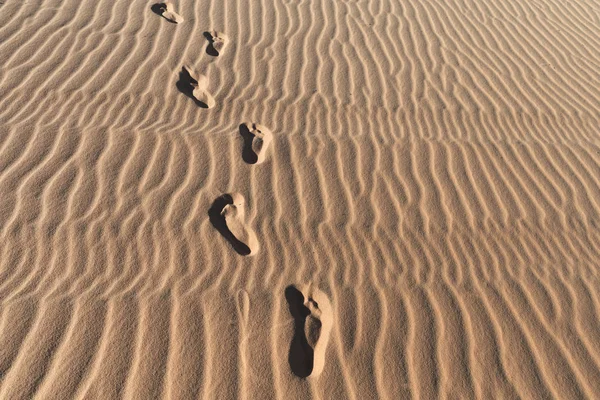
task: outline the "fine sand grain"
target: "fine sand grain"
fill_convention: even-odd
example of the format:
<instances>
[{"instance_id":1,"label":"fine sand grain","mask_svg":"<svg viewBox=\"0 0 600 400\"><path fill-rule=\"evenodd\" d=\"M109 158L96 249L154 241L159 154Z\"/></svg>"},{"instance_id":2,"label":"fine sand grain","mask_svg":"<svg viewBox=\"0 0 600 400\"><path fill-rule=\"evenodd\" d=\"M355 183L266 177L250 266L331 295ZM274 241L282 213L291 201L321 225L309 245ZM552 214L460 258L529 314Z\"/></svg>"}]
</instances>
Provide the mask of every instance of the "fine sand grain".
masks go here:
<instances>
[{"instance_id":1,"label":"fine sand grain","mask_svg":"<svg viewBox=\"0 0 600 400\"><path fill-rule=\"evenodd\" d=\"M180 0L171 4L142 0L0 0L0 399L579 399L600 399L600 6L597 0L447 0L309 0Z\"/></svg>"}]
</instances>

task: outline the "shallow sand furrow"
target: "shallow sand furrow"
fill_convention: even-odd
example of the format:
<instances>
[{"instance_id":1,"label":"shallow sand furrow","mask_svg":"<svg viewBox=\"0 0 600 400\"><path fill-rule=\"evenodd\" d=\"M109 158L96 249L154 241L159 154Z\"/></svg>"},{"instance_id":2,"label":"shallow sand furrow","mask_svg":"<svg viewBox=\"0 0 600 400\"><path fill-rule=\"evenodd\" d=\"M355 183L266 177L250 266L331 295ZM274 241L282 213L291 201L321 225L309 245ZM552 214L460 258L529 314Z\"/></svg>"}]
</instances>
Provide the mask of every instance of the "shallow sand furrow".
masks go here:
<instances>
[{"instance_id":1,"label":"shallow sand furrow","mask_svg":"<svg viewBox=\"0 0 600 400\"><path fill-rule=\"evenodd\" d=\"M436 321L430 298L424 290L418 289L407 293L409 308L407 312L410 321L411 329L409 336L409 343L407 347L407 357L411 366L410 371L411 388L414 390L414 396L418 397L429 398L435 397L439 394L440 388L440 368L442 368L438 354L439 326L439 321Z\"/></svg>"},{"instance_id":2,"label":"shallow sand furrow","mask_svg":"<svg viewBox=\"0 0 600 400\"><path fill-rule=\"evenodd\" d=\"M66 7L72 14L56 22L56 27L47 31L54 33L31 36L29 40L35 39L39 42L32 43L30 48L36 52L24 52L25 56L33 59L16 61L17 67L24 64L30 68L21 68L14 71L7 70L8 83L5 87L12 84L13 88L21 86L23 82L29 82L29 91L35 91L41 93L52 91L56 93L62 93L55 84L64 82L65 77L88 64L81 62L91 53L92 47L86 48L87 51L71 52L75 46L81 46L77 39L80 35L75 28L71 29L71 25L78 23L78 19L83 19L82 24L76 28L82 28L93 21L94 14L92 8L78 7L73 11L73 7ZM39 105L39 97L28 95L25 103L34 106ZM21 103L17 104L22 115L34 114ZM64 66L68 66L66 74ZM62 12L57 14L62 16Z\"/></svg>"},{"instance_id":3,"label":"shallow sand furrow","mask_svg":"<svg viewBox=\"0 0 600 400\"><path fill-rule=\"evenodd\" d=\"M18 355L14 360L11 367L4 377L0 391L0 395L5 398L23 399L32 398L39 388L46 375L55 355L55 351L64 343L65 337L73 321L73 305L67 300L53 300L39 305L40 309L33 324L27 333Z\"/></svg>"},{"instance_id":4,"label":"shallow sand furrow","mask_svg":"<svg viewBox=\"0 0 600 400\"><path fill-rule=\"evenodd\" d=\"M10 49L15 49L14 44L19 43L25 49L31 50L39 47L49 39L49 33L56 34L65 24L75 22L74 16L79 12L80 8L73 2L61 12L56 8L47 8L38 4L37 8L33 1L28 4L24 3L25 7L22 11L25 12L28 7L30 11L25 15L20 14L12 15L14 21L21 23L18 29L12 37L6 32L7 41L3 43L2 50L6 51ZM34 54L26 51L12 51L4 54L10 54L8 58L3 58L3 67L7 66L13 58L18 56L29 57ZM22 62L27 60L18 60L14 63L16 67L21 66ZM33 28L33 34L29 29Z\"/></svg>"},{"instance_id":5,"label":"shallow sand furrow","mask_svg":"<svg viewBox=\"0 0 600 400\"><path fill-rule=\"evenodd\" d=\"M20 352L27 336L36 318L38 311L36 301L31 299L24 299L10 304L3 305L2 309L0 342L2 346L2 351L0 354L0 389L6 377L12 367Z\"/></svg>"},{"instance_id":6,"label":"shallow sand furrow","mask_svg":"<svg viewBox=\"0 0 600 400\"><path fill-rule=\"evenodd\" d=\"M530 339L532 344L532 348L538 356L540 366L549 380L549 385L558 397L570 396L583 397L592 395L590 389L585 379L578 374L569 356L557 342L552 333L547 331L540 324L535 313L531 312L524 297L518 285L507 285L505 296L511 298L510 308L519 308L518 312L512 311L518 320L527 319L527 324L520 323L524 328L524 332ZM548 368L551 362L560 367L561 374L557 373L557 368ZM591 368L598 369L592 365L587 365ZM538 349L544 348L543 353ZM573 347L577 347L575 343Z\"/></svg>"},{"instance_id":7,"label":"shallow sand furrow","mask_svg":"<svg viewBox=\"0 0 600 400\"><path fill-rule=\"evenodd\" d=\"M36 393L36 397L41 398L73 397L80 387L81 382L89 373L89 369L97 353L102 341L106 320L107 307L105 302L101 301L96 302L81 300L74 308L72 320L69 331L65 336L60 346L55 349L56 353L53 357L52 363L48 366L48 372L42 381Z\"/></svg>"},{"instance_id":8,"label":"shallow sand furrow","mask_svg":"<svg viewBox=\"0 0 600 400\"><path fill-rule=\"evenodd\" d=\"M417 294L409 295L408 309L397 308L396 296L383 287L377 289L380 305L362 291L355 298L359 303L354 303L346 296L335 295L334 299L355 312L354 317L342 308L337 309L344 317L335 323L342 324L334 337L334 341L349 342L343 335L355 331L352 348L344 350L339 359L333 358L335 364L352 365L356 362L361 363L346 372L346 388L332 385L315 388L321 393L334 393L339 390L351 390L353 396L367 396L374 391L383 396L387 393L422 393L435 387L423 386L422 380L435 379L443 393L456 393L467 398L475 395L497 394L529 396L533 388L540 394L547 390L531 381L530 369L535 367L526 363L520 363L520 374L513 375L515 355L528 355L518 343L524 342L508 337L507 324L519 323L527 337L536 332L530 346L532 352L539 346L547 347L540 330L535 327L539 320L527 311L530 301L525 300L525 309L511 299L520 298L518 294L487 288L480 292L456 288L450 293L444 284L433 284L428 290L431 304L426 306ZM146 311L139 321L133 317L137 311L130 300L113 301L107 309L102 302L80 302L74 309L70 327L64 332L62 344L53 347L50 364L47 374L36 388L38 397L53 393L67 393L65 387L81 395L96 396L104 385L110 386L111 393L119 393L124 387L122 381L126 374L135 382L148 373L157 378L163 370L165 374L163 386L155 379L156 385L139 386L130 383L126 393L144 393L156 396L168 393L176 397L188 395L202 391L206 397L211 393L231 393L236 384L246 394L268 394L272 391L260 376L264 370L258 369L250 373L256 366L256 361L265 357L268 346L248 347L249 343L259 343L265 335L280 335L278 327L268 333L258 320L242 321L254 311L267 316L273 309L272 296L251 291L249 306L244 306L238 319L225 319L217 324L218 315L229 314L224 310L217 313L202 311L202 302L195 296L187 296L183 304L176 307L176 316L163 306L171 301L163 296L140 300L152 304L152 317ZM419 362L406 364L405 376L400 370L380 382L376 389L357 381L363 364L372 356L373 370L378 371L389 362L395 372L405 354L407 362L418 352L417 360L424 356L416 342L407 342L406 330L415 329L420 344L428 343L422 323L435 326L433 332L439 337L437 351L439 375L432 377L430 367L419 368ZM138 346L152 345L155 358L137 362L135 357L127 355L132 342L122 335L139 325L146 326L145 318L153 318L153 332L139 333ZM573 378L565 377L543 384L556 395L563 393L575 394L584 387L591 388L598 382L597 377L588 377L581 383L568 389L565 379L573 383ZM576 358L586 356L581 350L571 349L576 344L568 331L553 336L557 345L562 342L562 353ZM214 361L214 350L222 352L231 347L239 349L238 360L230 359L210 362L217 370L199 368L203 356ZM161 339L151 339L164 330L160 322L169 318L184 326L170 328L173 348ZM238 377L219 374L223 362L240 367L243 362L249 370ZM67 376L62 369L85 368L80 381L68 381L65 385L58 382ZM235 294L205 298L205 302L223 305L230 301L233 307ZM233 326L238 326L239 335L232 335L218 339L219 326ZM462 317L458 320L447 313L447 307L460 307ZM377 335L372 335L372 319L385 321ZM8 377L18 375L24 365L22 360L11 368ZM379 348L388 341L392 353L368 350L374 345ZM557 367L540 360L543 376ZM336 380L340 370L334 365L325 377ZM400 320L384 318L390 310L398 310ZM513 311L497 314L494 308L509 306ZM445 342L454 337L461 337L469 343ZM8 315L18 312L17 305L6 308ZM114 348L123 348L122 357L115 358ZM82 346L66 347L66 343L74 343L78 340L82 341ZM61 357L68 357L77 363L62 363ZM598 369L586 369L578 373L594 374ZM108 361L108 357L113 357L110 368L100 367ZM101 313L106 310L106 319L99 318L94 310ZM527 312L523 320L520 312L515 314L517 308ZM294 393L300 393L300 387L288 387ZM207 372L207 381L197 378ZM130 359L134 360L130 370L126 361ZM512 323L506 316L511 314L515 318ZM411 379L418 379L421 383L411 384ZM113 343L111 347L103 344L105 340ZM556 356L551 353L546 356L556 360ZM201 315L210 320L202 323ZM499 332L500 338L490 332ZM563 385L555 386L562 379ZM376 309L384 314L378 316ZM490 321L486 315L494 316ZM484 370L486 379L481 378ZM449 300L448 295L458 303Z\"/></svg>"},{"instance_id":9,"label":"shallow sand furrow","mask_svg":"<svg viewBox=\"0 0 600 400\"><path fill-rule=\"evenodd\" d=\"M506 371L508 380L514 385L515 389L521 396L528 397L542 396L543 397L552 396L552 390L551 383L540 368L536 353L532 353L531 343L514 317L506 307L497 290L489 287L482 290L488 312L501 333L501 358L502 368Z\"/></svg>"},{"instance_id":10,"label":"shallow sand furrow","mask_svg":"<svg viewBox=\"0 0 600 400\"><path fill-rule=\"evenodd\" d=\"M525 252L520 259L523 262L542 259L546 262L552 261L563 262L569 258L562 254L566 252L573 254L579 253L580 258L584 256L588 261L594 260L597 249L593 250L593 244L590 248L590 240L585 240L580 242L579 238L583 239L585 237L576 235L569 238L561 238L558 242L544 233L541 237L545 240L549 240L550 245L540 241L536 236L539 229L534 227L539 223L546 224L554 229L560 226L571 229L584 230L595 225L589 225L594 221L596 217L588 212L588 219L584 220L579 220L569 210L566 205L559 207L560 204L556 203L555 212L547 213L540 203L532 201L534 197L540 200L540 193L535 195L531 195L531 199L524 203L523 198L519 201L521 205L527 205L527 209L532 210L529 214L524 214L524 220L529 222L524 226L525 230L519 229L518 231L527 235L519 240L520 244L515 246L522 247ZM136 232L145 224L148 218L157 218L168 226L173 223L164 217L169 214L166 204L175 204L179 201L174 199L172 193L176 193L178 188L186 181L186 170L190 171L187 166L187 162L180 157L175 157L171 156L167 158L185 168L176 174L178 179L169 178L170 173L167 172L169 163L160 162L161 168L152 167L152 163L148 164L148 171L157 176L149 180L157 182L149 186L146 184L141 184L139 194L132 197L125 195L120 196L118 201L115 205L121 204L117 208L115 218L110 218L116 229L114 232L118 235L127 236ZM39 170L40 174L36 173L26 180L27 185L23 187L23 193L33 190L41 195L40 204L45 204L37 212L28 214L27 220L31 221L34 227L38 226L46 232L51 231L66 229L71 223L69 219L69 215L64 207L55 210L54 205L58 203L65 204L65 195L71 196L68 191L58 189L62 187L72 187L68 180L63 179L66 173L73 175L73 169L69 167L79 155L70 156L69 160L63 167L62 164L65 156L69 157L69 152L58 159L58 171L63 171L56 177L49 175L55 173L49 165ZM334 210L340 205L332 203L326 199L334 191L328 191L329 195L326 195L319 200L315 199L315 207L304 211L307 219L305 224L312 225L315 223L310 221L324 221L325 224L333 224L331 227L350 222L349 228L356 229L362 229L369 224L373 224L387 226L398 231L398 225L390 225L384 218L377 217L378 213L372 214L372 204L375 200L371 197L365 197L361 196L359 191L350 197L345 207L349 209L360 210L361 216L360 218L348 221L348 214L334 214L327 213L323 214L328 209ZM458 218L459 221L464 221L459 224L453 221L460 213L453 212L452 218L443 214L443 219L447 221L445 225L426 223L433 232L442 232L449 231L468 232L475 228L472 223L462 223L469 220L466 216ZM446 184L442 185L438 184L432 184L431 189L436 192L430 194L434 200L438 196L448 197L452 199L457 199L461 197L456 194L463 191L463 185L458 183L453 184L459 192L453 192ZM335 185L336 181L325 178L327 175L324 169L317 167L314 172L304 174L308 186L313 186L315 182L322 181L322 187ZM435 154L440 150L431 150L445 148L444 152L449 152L451 148L441 147L430 143L427 147L421 147L420 153L430 153ZM532 179L526 184L509 183L509 187L516 185L520 193L524 193L531 188L535 189ZM177 144L173 143L163 148L162 152L165 157L169 154L174 154L172 149L184 144L178 141ZM384 189L378 185L372 187L373 183L367 184L365 179L365 191L368 193L376 193ZM397 204L391 209L406 215L404 210L410 209L410 203L405 205ZM419 214L426 213L431 218L432 209L422 208L417 201L415 211ZM111 187L132 187L131 182L123 183L123 182L114 186L109 186L105 189L107 194L114 191ZM580 175L568 174L563 177L561 181L574 182L578 182L574 178L577 176L586 176L579 173ZM579 208L588 210L596 208L594 204L586 201L579 205ZM472 205L465 204L463 205L459 202L454 208L469 210L474 210ZM104 174L105 178L113 176L122 176L133 177L131 173L124 174L108 172L108 174ZM425 177L413 178L414 182L418 184L429 179L432 179L433 173L429 172L430 178ZM199 221L202 217L202 213L201 209L195 209L196 214L192 217L192 221ZM157 192L158 188L162 186L162 182L169 182L169 185L173 185ZM19 222L23 216L13 220L12 227L19 227ZM505 223L491 216L488 221L491 222L504 224ZM121 170L123 167L116 165L108 169L114 171ZM410 199L417 199L413 190L408 191ZM37 180L36 176L39 176L42 180L35 184L31 183L31 179ZM127 150L126 154L139 154L139 151ZM478 225L484 232L488 229L485 224ZM379 169L372 169L374 175L379 176ZM162 195L157 196L162 190L167 197L165 197L161 200ZM101 207L100 210L93 211L91 215L96 214L106 207ZM438 204L451 204L453 203L443 200ZM513 165L517 165L520 161L517 159L513 159ZM359 242L366 240L359 236L355 236ZM584 185L589 188L593 181L589 181ZM43 188L49 186L43 182L49 182L50 191ZM426 192L422 183L421 187L418 191ZM19 208L17 208L14 215L20 215ZM347 177L344 179L356 180L356 177ZM427 163L431 162L423 160L419 160L418 165L422 162ZM335 218L327 217L327 215L335 215L339 215ZM27 170L34 170L38 167L28 167ZM33 200L39 197L32 194L31 199ZM150 208L142 207L143 204L151 205ZM232 157L235 157L235 149L232 149ZM137 169L134 164L130 164L130 168ZM299 198L303 197L303 192L299 191ZM50 270L50 275L54 275L56 271ZM53 163L52 156L46 159ZM369 155L366 159L377 159ZM588 200L589 196L581 197L579 198ZM437 158L433 165L439 165ZM577 169L578 163L571 168ZM54 190L55 183L60 185ZM520 167L513 170L516 171L521 171ZM363 261L359 261L357 265L362 265ZM28 197L20 197L26 201ZM506 197L502 197L502 201L506 201ZM427 200L426 204L431 203L431 200ZM323 205L320 207L316 206L317 203ZM107 200L110 202L110 198L101 201L103 202ZM565 171L564 166L559 169ZM294 193L300 189L293 189ZM555 181L555 178L551 178L550 181ZM39 207L31 209L32 212ZM144 179L149 179L150 174ZM141 146L140 142L135 146ZM462 165L470 165L463 162ZM452 176L458 176L454 172ZM583 186L581 182L577 186ZM323 190L317 190L317 192L323 192ZM388 208L382 208L385 210L391 210ZM410 222L410 218L404 221ZM324 154L323 160L327 159ZM343 184L343 180L338 182ZM575 206L579 203L575 201ZM350 265L350 270L354 269ZM37 272L35 276L40 276ZM518 178L515 172L515 178ZM469 196L463 196L464 199ZM436 207L427 205L427 207ZM589 176L588 172L584 173ZM289 218L285 217L284 221ZM321 159L317 156L317 160ZM407 179L406 175L403 179ZM221 180L220 176L217 180ZM65 146L56 145L60 147Z\"/></svg>"},{"instance_id":11,"label":"shallow sand furrow","mask_svg":"<svg viewBox=\"0 0 600 400\"><path fill-rule=\"evenodd\" d=\"M137 313L138 301L130 296L116 297L108 302L102 338L86 375L79 386L76 396L78 398L98 398L104 396L115 398L122 396L126 379L130 371L134 353L136 332L138 322Z\"/></svg>"},{"instance_id":12,"label":"shallow sand furrow","mask_svg":"<svg viewBox=\"0 0 600 400\"><path fill-rule=\"evenodd\" d=\"M170 315L172 311L173 301L171 294L167 292L151 297L144 305L140 305L139 316L139 324L137 325L135 353L132 359L131 369L128 374L124 392L125 398L137 398L162 397L167 373L166 366L171 344Z\"/></svg>"}]
</instances>

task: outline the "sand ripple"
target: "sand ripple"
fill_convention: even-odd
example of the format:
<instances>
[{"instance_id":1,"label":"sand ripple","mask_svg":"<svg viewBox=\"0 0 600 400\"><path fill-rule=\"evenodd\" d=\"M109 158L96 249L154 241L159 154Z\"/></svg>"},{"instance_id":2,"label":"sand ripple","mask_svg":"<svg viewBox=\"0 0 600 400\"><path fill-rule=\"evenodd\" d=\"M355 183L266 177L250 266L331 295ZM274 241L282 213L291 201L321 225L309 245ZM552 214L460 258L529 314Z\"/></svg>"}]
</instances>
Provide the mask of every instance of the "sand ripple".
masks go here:
<instances>
[{"instance_id":1,"label":"sand ripple","mask_svg":"<svg viewBox=\"0 0 600 400\"><path fill-rule=\"evenodd\" d=\"M598 398L600 394L600 277L600 68L598 6L592 1L329 1L177 2L176 9L186 23L172 24L155 14L147 1L8 0L0 2L0 375L0 399L59 398L340 398ZM333 312L325 365L319 380L298 379L287 362L295 325L285 297L286 286L310 281L327 292ZM248 203L244 220L257 234L261 250L253 257L241 257L214 229L207 213L218 195L241 192ZM245 121L259 121L275 133L264 165L249 165L243 156L245 145L238 126ZM178 86L182 65L191 65L209 79L215 107L202 108ZM216 57L203 32L227 32L227 48Z\"/></svg>"}]
</instances>

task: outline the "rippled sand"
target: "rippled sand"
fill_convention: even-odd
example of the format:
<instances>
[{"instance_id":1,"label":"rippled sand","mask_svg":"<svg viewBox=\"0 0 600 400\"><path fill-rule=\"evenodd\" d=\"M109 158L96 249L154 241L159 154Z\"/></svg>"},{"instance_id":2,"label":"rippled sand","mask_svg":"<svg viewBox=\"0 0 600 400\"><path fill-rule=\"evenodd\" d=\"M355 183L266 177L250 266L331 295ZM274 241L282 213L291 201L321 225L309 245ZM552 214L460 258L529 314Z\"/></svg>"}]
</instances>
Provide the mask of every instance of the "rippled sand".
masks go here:
<instances>
[{"instance_id":1,"label":"rippled sand","mask_svg":"<svg viewBox=\"0 0 600 400\"><path fill-rule=\"evenodd\" d=\"M3 0L0 7L0 399L230 399L568 398L600 398L600 4L596 1L359 0L177 1L172 5L182 22L172 24L152 2L139 0ZM253 122L270 132L268 147L243 129ZM214 208L223 195L243 196L243 207Z\"/></svg>"}]
</instances>

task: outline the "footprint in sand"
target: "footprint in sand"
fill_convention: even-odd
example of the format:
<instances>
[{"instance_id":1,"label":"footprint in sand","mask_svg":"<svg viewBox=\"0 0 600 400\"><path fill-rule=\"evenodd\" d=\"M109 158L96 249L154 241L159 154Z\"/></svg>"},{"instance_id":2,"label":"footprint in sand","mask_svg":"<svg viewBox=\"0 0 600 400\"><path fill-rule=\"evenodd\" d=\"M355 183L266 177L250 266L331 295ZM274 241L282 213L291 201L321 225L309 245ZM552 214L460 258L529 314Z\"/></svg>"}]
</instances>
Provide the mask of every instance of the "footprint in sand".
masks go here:
<instances>
[{"instance_id":1,"label":"footprint in sand","mask_svg":"<svg viewBox=\"0 0 600 400\"><path fill-rule=\"evenodd\" d=\"M183 93L194 100L199 107L208 108L214 107L215 101L212 95L208 91L208 78L204 75L196 73L193 69L188 66L183 66L179 76L179 80L177 84L178 89Z\"/></svg>"},{"instance_id":2,"label":"footprint in sand","mask_svg":"<svg viewBox=\"0 0 600 400\"><path fill-rule=\"evenodd\" d=\"M290 347L289 362L293 373L302 378L319 376L323 370L325 362L325 355L332 327L333 317L331 305L328 296L317 288L309 286L300 290L294 286L290 286L285 289L285 294L290 310L295 322L295 333Z\"/></svg>"},{"instance_id":3,"label":"footprint in sand","mask_svg":"<svg viewBox=\"0 0 600 400\"><path fill-rule=\"evenodd\" d=\"M212 224L229 242L236 251L242 255L253 255L257 253L259 248L258 242L254 231L245 223L245 200L242 194L225 194L216 199L209 210L209 218Z\"/></svg>"},{"instance_id":4,"label":"footprint in sand","mask_svg":"<svg viewBox=\"0 0 600 400\"><path fill-rule=\"evenodd\" d=\"M206 51L208 55L215 56L219 56L224 49L227 45L229 41L229 39L227 35L223 33L215 31L209 31L204 33L205 38L206 37L209 42Z\"/></svg>"},{"instance_id":5,"label":"footprint in sand","mask_svg":"<svg viewBox=\"0 0 600 400\"><path fill-rule=\"evenodd\" d=\"M247 164L259 164L265 161L267 150L272 140L272 134L270 130L264 126L256 123L244 123L240 125L240 134L244 140L244 145L242 153L242 157Z\"/></svg>"},{"instance_id":6,"label":"footprint in sand","mask_svg":"<svg viewBox=\"0 0 600 400\"><path fill-rule=\"evenodd\" d=\"M169 21L173 23L180 23L184 22L184 18L175 11L175 7L173 3L169 2L163 3L157 3L152 6L152 10L156 13L162 16Z\"/></svg>"}]
</instances>

